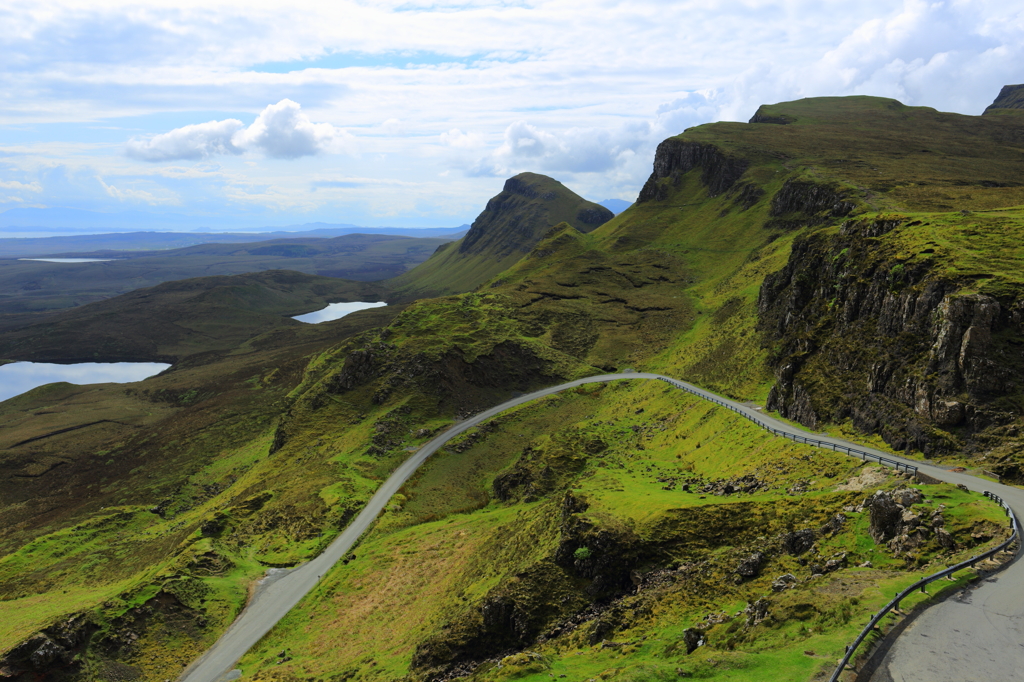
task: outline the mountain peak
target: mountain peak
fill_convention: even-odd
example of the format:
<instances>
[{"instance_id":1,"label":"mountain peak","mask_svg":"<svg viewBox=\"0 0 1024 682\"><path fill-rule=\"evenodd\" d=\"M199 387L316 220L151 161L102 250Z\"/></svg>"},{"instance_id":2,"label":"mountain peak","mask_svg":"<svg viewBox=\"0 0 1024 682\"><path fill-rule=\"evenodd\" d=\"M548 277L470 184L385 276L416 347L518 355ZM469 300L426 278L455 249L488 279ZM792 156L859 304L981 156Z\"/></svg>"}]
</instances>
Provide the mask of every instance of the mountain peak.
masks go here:
<instances>
[{"instance_id":1,"label":"mountain peak","mask_svg":"<svg viewBox=\"0 0 1024 682\"><path fill-rule=\"evenodd\" d=\"M983 113L986 114L993 110L1000 109L1024 109L1024 84L1018 84L1016 85L1005 85L1001 90L999 94L993 102Z\"/></svg>"},{"instance_id":2,"label":"mountain peak","mask_svg":"<svg viewBox=\"0 0 1024 682\"><path fill-rule=\"evenodd\" d=\"M459 248L459 253L470 254L490 253L499 260L517 252L525 254L537 243L551 226L564 221L572 225L581 232L589 232L611 219L615 215L606 208L582 198L553 178L535 173L524 172L506 180L502 192L489 200L484 210L473 223Z\"/></svg>"},{"instance_id":3,"label":"mountain peak","mask_svg":"<svg viewBox=\"0 0 1024 682\"><path fill-rule=\"evenodd\" d=\"M506 180L500 193L492 197L461 240L442 247L429 259L415 268L390 281L397 301L469 291L508 268L532 250L556 224L567 223L580 232L590 232L613 218L614 214L605 207L582 198L554 179L540 174L524 172Z\"/></svg>"}]
</instances>

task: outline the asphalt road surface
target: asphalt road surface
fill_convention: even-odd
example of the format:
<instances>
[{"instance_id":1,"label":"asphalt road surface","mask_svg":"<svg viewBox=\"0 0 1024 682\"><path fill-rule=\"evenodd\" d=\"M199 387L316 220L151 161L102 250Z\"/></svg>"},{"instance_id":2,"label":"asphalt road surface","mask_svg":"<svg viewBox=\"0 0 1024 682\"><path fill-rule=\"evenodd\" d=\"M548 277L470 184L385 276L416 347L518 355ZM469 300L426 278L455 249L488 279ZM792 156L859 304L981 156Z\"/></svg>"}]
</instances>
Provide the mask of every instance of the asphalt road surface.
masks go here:
<instances>
[{"instance_id":1,"label":"asphalt road surface","mask_svg":"<svg viewBox=\"0 0 1024 682\"><path fill-rule=\"evenodd\" d=\"M899 638L872 682L960 682L1004 680L1024 680L1024 562L1015 562L991 582L984 583L963 601L948 600L929 609ZM400 488L425 461L447 441L510 408L580 385L624 379L665 379L687 386L698 396L721 401L784 432L807 437L807 432L763 414L760 410L738 403L678 380L651 373L622 373L594 376L561 384L515 398L460 422L422 446L386 480L355 519L317 558L264 584L245 609L211 649L184 671L177 682L215 682L239 678L239 672L231 670L239 659L318 583L337 561L344 557ZM837 438L815 435L819 441L850 446L919 467L920 472L951 483L962 483L974 491L990 490L1000 496L1024 519L1024 491L897 456Z\"/></svg>"}]
</instances>

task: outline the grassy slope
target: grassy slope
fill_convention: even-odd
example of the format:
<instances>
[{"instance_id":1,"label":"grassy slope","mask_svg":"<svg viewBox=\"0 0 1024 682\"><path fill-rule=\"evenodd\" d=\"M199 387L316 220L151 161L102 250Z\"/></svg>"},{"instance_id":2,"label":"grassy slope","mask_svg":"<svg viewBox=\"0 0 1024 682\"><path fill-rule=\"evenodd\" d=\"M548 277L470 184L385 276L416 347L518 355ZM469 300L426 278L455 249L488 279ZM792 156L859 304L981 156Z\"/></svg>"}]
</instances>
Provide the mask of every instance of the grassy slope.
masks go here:
<instances>
[{"instance_id":1,"label":"grassy slope","mask_svg":"<svg viewBox=\"0 0 1024 682\"><path fill-rule=\"evenodd\" d=\"M719 123L699 127L685 134L686 139L717 144L722 150L752 159L757 164L745 178L763 183L774 175L795 172L801 177L839 182L855 192L866 210L979 210L1024 205L1024 185L1018 181L1024 162L1024 113L979 117L940 112L926 107L908 107L894 100L870 97L812 98L762 107L761 113L791 117L790 125Z\"/></svg>"},{"instance_id":2,"label":"grassy slope","mask_svg":"<svg viewBox=\"0 0 1024 682\"><path fill-rule=\"evenodd\" d=\"M789 529L818 526L864 493L832 493L833 486L861 469L857 461L775 439L735 416L658 385L623 383L560 395L500 417L461 453L458 445L438 455L396 498L357 550L358 559L331 572L317 589L242 661L242 669L256 680L289 680L341 675L352 679L389 680L407 675L418 645L473 609L496 587L514 584L547 560L558 544L558 509L563 488L591 505L581 516L600 527L628 529L659 550L639 569L643 574L665 566L695 566L694 570L620 600L604 616L619 613L618 621L593 641L599 617L529 649L542 659L510 658L500 670L492 663L478 670L473 679L548 679L548 673L609 679L674 679L677 669L713 673L716 679L805 679L830 663L864 618L886 600L888 592L912 580L902 565L866 538L866 515L851 514L850 530L819 544L820 557L846 550L850 566L870 559L875 568L842 572L808 582L792 592L774 597L768 585L775 576L791 571L806 581L808 568L787 555L775 557L760 578L735 585L730 574L742 556L771 543L765 539ZM583 463L563 485L539 501L485 502L496 474L528 453L546 453L550 466L573 455ZM712 480L755 472L770 484L769 491L724 497L666 489L665 478ZM947 486L927 490L932 500L961 504L960 529L1001 521L1001 512ZM700 626L706 615L726 611L731 618L708 630L712 645L688 657L678 644L685 627ZM776 621L748 629L733 613L766 594L772 602ZM559 450L556 445L583 435L611 444L596 457ZM809 483L809 493L793 496L785 492L796 480ZM623 649L600 646L604 639L626 644ZM925 550L911 564L928 562L932 550ZM585 597L571 592L567 596L586 603Z\"/></svg>"},{"instance_id":3,"label":"grassy slope","mask_svg":"<svg viewBox=\"0 0 1024 682\"><path fill-rule=\"evenodd\" d=\"M67 311L41 322L5 332L0 343L0 357L25 360L72 362L77 361L130 361L179 359L194 353L230 350L257 334L273 328L304 326L288 317L316 310L336 301L379 300L385 291L379 284L318 277L284 269L244 275L198 278L166 283Z\"/></svg>"},{"instance_id":4,"label":"grassy slope","mask_svg":"<svg viewBox=\"0 0 1024 682\"><path fill-rule=\"evenodd\" d=\"M0 315L52 311L81 305L169 281L200 277L230 275L280 269L361 281L374 281L396 276L427 259L438 247L451 240L438 238L418 238L378 235L348 235L330 239L281 239L239 244L205 244L155 252L103 252L96 257L120 259L113 261L72 265L0 259Z\"/></svg>"},{"instance_id":5,"label":"grassy slope","mask_svg":"<svg viewBox=\"0 0 1024 682\"><path fill-rule=\"evenodd\" d=\"M179 602L197 607L204 622L157 607L150 620L167 620L162 630L151 623L150 635L176 642L150 665L154 675L164 675L170 663L200 652L215 631L230 621L245 602L247 585L271 563L293 563L316 552L319 540L295 543L296 533L318 522L317 531L336 532L315 492L337 482L334 465L326 461L313 468L299 459L288 465L269 458L275 426L289 392L302 380L308 361L323 347L390 320L401 308L376 308L320 325L279 329L254 338L228 355L181 362L172 371L136 384L79 387L66 384L45 386L0 404L2 480L0 488L0 604L4 625L0 630L0 649L6 650L32 632L81 611L115 650L124 644L115 635L141 616L136 608L165 593ZM211 542L199 528L221 513L243 527L239 538L259 537L259 543L239 540L222 555L208 553ZM311 498L303 487L289 492L288 478L304 480L315 488ZM362 479L357 497L372 489L374 479Z\"/></svg>"}]
</instances>

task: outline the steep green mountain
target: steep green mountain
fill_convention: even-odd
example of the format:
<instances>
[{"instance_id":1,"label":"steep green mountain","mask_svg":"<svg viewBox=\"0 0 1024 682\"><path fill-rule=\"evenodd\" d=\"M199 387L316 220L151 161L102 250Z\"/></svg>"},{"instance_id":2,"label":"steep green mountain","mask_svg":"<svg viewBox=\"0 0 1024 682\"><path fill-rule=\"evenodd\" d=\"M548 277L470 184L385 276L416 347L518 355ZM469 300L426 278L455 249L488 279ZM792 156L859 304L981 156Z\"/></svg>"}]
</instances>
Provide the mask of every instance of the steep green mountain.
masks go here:
<instances>
[{"instance_id":1,"label":"steep green mountain","mask_svg":"<svg viewBox=\"0 0 1024 682\"><path fill-rule=\"evenodd\" d=\"M548 229L561 222L567 222L583 233L589 232L612 218L614 214L603 206L585 200L552 178L534 173L522 173L506 181L502 192L492 198L461 240L440 247L427 262L388 282L398 300L404 300L457 293L470 290L506 269L528 253Z\"/></svg>"},{"instance_id":2,"label":"steep green mountain","mask_svg":"<svg viewBox=\"0 0 1024 682\"><path fill-rule=\"evenodd\" d=\"M3 471L17 472L0 489L3 555L0 559L0 666L25 679L44 673L57 680L168 680L212 642L245 603L247 587L269 567L294 566L330 542L380 483L412 450L462 417L537 386L627 366L675 375L743 400L766 401L791 419L881 442L919 429L950 434L929 452L972 467L1016 462L1018 368L1008 353L1024 341L1018 317L1024 120L1014 112L971 118L860 96L762 106L751 122L702 125L660 144L651 176L633 207L590 231L567 221L529 233L528 253L515 256L525 234L491 216L467 248L482 251L438 269L437 255L418 268L429 285L476 290L384 309L326 331L274 328L229 350L184 358L161 377L117 388L45 387L2 405ZM241 661L244 680L547 680L820 679L864 622L904 584L1005 537L1004 513L992 503L949 486L912 483L852 459L774 438L745 420L657 383L622 382L567 391L501 415L447 445L404 486L354 552ZM511 264L490 276L463 265L488 254ZM908 515L875 513L865 499L881 488L888 513L902 500ZM965 421L947 424L948 403L959 402Z\"/></svg>"}]
</instances>

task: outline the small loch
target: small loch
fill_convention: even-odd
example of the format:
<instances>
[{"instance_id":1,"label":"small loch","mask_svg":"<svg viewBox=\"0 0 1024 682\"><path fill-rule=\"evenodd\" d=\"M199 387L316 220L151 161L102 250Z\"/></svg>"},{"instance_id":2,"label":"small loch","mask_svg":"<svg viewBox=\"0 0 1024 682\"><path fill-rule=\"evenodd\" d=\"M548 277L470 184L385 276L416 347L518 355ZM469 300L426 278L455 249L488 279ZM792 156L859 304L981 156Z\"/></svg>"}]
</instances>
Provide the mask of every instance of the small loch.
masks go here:
<instances>
[{"instance_id":1,"label":"small loch","mask_svg":"<svg viewBox=\"0 0 1024 682\"><path fill-rule=\"evenodd\" d=\"M329 304L327 307L317 311L293 317L293 319L306 323L315 324L335 320L360 310L378 307L387 306L386 302L381 301L379 302L342 302Z\"/></svg>"}]
</instances>

